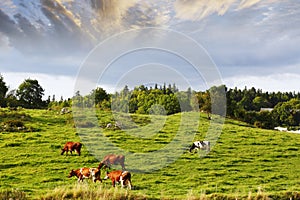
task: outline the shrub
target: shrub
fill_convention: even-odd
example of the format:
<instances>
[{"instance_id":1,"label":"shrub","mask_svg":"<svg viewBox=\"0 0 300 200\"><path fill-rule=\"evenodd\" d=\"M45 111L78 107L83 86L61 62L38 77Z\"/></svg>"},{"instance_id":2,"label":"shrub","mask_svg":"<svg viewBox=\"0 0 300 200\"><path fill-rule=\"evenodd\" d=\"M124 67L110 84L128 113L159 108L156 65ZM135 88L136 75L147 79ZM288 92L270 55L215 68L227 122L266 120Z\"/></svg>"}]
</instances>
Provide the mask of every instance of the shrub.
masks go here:
<instances>
[{"instance_id":1,"label":"shrub","mask_svg":"<svg viewBox=\"0 0 300 200\"><path fill-rule=\"evenodd\" d=\"M4 125L8 127L24 127L24 123L22 121L18 120L11 120L4 122Z\"/></svg>"},{"instance_id":2,"label":"shrub","mask_svg":"<svg viewBox=\"0 0 300 200\"><path fill-rule=\"evenodd\" d=\"M88 128L95 127L95 124L91 123L93 122L87 121L78 121L76 124L77 127L84 128Z\"/></svg>"}]
</instances>

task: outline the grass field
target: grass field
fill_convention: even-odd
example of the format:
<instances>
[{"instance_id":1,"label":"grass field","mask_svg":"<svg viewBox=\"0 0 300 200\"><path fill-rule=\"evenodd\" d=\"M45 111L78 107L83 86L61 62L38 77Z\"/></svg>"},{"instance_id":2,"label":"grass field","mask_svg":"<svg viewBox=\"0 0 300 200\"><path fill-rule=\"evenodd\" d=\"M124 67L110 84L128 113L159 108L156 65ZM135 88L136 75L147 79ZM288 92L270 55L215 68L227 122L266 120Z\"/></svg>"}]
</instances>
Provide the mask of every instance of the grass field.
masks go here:
<instances>
[{"instance_id":1,"label":"grass field","mask_svg":"<svg viewBox=\"0 0 300 200\"><path fill-rule=\"evenodd\" d=\"M300 134L295 134L255 128L243 123L228 119L223 126L222 133L210 153L202 158L197 153L193 154L189 153L184 146L175 161L153 171L147 171L150 166L159 166L160 162L165 162L164 154L142 164L135 165L127 156L128 169L133 171L132 181L135 189L131 191L118 188L112 189L110 180L95 184L90 181L78 185L76 179L66 178L70 170L85 166L90 167L97 167L102 156L110 151L117 153L118 149L134 154L154 152L179 139L175 137L179 130L193 135L193 140L204 139L210 123L204 115L200 117L199 124L192 124L197 130L191 130L189 125L181 124L181 113L167 117L161 116L133 115L127 116L118 115L118 120L126 121L126 128L120 129L99 129L99 125L103 127L110 122L114 122L115 116L108 112L97 111L97 123L82 114L76 125L82 128L75 128L72 114L59 115L57 111L37 110L28 110L10 111L6 109L0 109L0 126L4 127L8 121L17 120L23 122L25 127L21 130L13 132L2 129L0 136L0 198L4 199L14 195L20 198L37 199L67 199L76 198L81 199L182 199L247 199L255 198L259 195L272 197L274 199L300 199ZM74 155L70 156L60 155L60 149L66 141L82 141L84 145L81 156ZM118 148L109 148L103 144L97 142L102 137ZM184 113L190 120L199 117L199 113ZM106 172L102 171L102 178Z\"/></svg>"}]
</instances>

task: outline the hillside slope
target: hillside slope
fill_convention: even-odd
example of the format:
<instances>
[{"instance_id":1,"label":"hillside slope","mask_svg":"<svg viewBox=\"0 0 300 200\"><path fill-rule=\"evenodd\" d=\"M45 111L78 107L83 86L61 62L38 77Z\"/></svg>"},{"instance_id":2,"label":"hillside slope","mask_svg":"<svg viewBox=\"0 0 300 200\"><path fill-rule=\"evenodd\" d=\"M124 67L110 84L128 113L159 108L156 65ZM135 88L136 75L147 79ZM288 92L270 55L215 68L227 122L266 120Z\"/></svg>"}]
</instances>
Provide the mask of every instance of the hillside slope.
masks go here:
<instances>
[{"instance_id":1,"label":"hillside slope","mask_svg":"<svg viewBox=\"0 0 300 200\"><path fill-rule=\"evenodd\" d=\"M300 163L299 149L300 145L300 134L285 133L254 128L233 120L226 120L222 133L216 144L207 156L201 158L198 153L190 154L187 149L180 155L176 161L161 169L148 173L139 173L135 171L132 178L134 189L129 194L136 195L142 195L148 198L176 198L199 197L204 194L209 195L215 194L232 195L246 197L251 193L264 192L270 194L300 191L299 169ZM24 191L29 198L39 198L56 191L55 188L71 188L76 187L76 179L68 179L67 176L70 170L85 166L90 167L97 167L100 161L86 150L88 145L84 143L81 157L74 155L70 156L60 155L60 149L66 141L80 141L83 136L78 134L73 122L72 114L60 115L56 111L36 110L30 110L10 111L2 109L0 113L0 124L2 128L8 121L15 120L23 121L25 127L24 131L16 132L1 131L0 136L0 149L1 153L0 162L0 187L2 192L13 189ZM146 139L126 134L125 130L107 129L103 130L103 135L123 148L135 152L151 152L161 148L172 140L180 122L180 115L173 115L168 117L160 132L147 139L148 146L144 144ZM143 115L133 115L132 119L136 125L127 129L134 129L151 125L151 117ZM195 134L194 140L203 139L210 123L205 116L201 116L198 130ZM99 122L97 126L101 126L114 119L110 113L99 111L98 116ZM102 183L94 184L88 181L84 185L93 188L101 188L108 191L111 187L111 182L107 180ZM191 117L197 117L200 113L186 113ZM86 135L92 132L92 128L86 127ZM141 144L146 146L139 150ZM102 171L102 178L106 171Z\"/></svg>"}]
</instances>

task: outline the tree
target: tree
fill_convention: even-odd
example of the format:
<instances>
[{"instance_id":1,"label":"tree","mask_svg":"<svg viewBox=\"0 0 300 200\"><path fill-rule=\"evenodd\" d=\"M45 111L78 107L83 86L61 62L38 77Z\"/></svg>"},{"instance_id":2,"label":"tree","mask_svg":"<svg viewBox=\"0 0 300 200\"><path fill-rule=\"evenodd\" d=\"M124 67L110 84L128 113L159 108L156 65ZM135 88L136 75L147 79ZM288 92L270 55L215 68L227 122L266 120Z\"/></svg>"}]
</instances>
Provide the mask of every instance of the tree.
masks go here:
<instances>
[{"instance_id":1,"label":"tree","mask_svg":"<svg viewBox=\"0 0 300 200\"><path fill-rule=\"evenodd\" d=\"M222 85L218 86L214 86L209 89L210 96L211 102L211 113L216 114L223 116L227 115L226 114L226 89L225 85Z\"/></svg>"},{"instance_id":2,"label":"tree","mask_svg":"<svg viewBox=\"0 0 300 200\"><path fill-rule=\"evenodd\" d=\"M3 79L3 77L0 73L0 106L5 106L5 96L8 90L8 86L7 88L6 84Z\"/></svg>"},{"instance_id":3,"label":"tree","mask_svg":"<svg viewBox=\"0 0 300 200\"><path fill-rule=\"evenodd\" d=\"M295 126L299 126L300 124L300 100L298 99L292 99L286 102L280 103L276 105L273 111L275 117L279 123L280 125Z\"/></svg>"},{"instance_id":4,"label":"tree","mask_svg":"<svg viewBox=\"0 0 300 200\"><path fill-rule=\"evenodd\" d=\"M108 101L110 100L110 97L104 89L100 87L96 88L96 89L92 91L92 95L94 98L95 105L100 104L105 100Z\"/></svg>"},{"instance_id":5,"label":"tree","mask_svg":"<svg viewBox=\"0 0 300 200\"><path fill-rule=\"evenodd\" d=\"M78 107L82 107L83 105L83 98L80 93L80 91L76 91L75 94L72 99L73 105L73 106Z\"/></svg>"},{"instance_id":6,"label":"tree","mask_svg":"<svg viewBox=\"0 0 300 200\"><path fill-rule=\"evenodd\" d=\"M17 107L19 104L18 100L16 96L16 90L11 90L11 92L10 90L6 96L6 103L7 107Z\"/></svg>"},{"instance_id":7,"label":"tree","mask_svg":"<svg viewBox=\"0 0 300 200\"><path fill-rule=\"evenodd\" d=\"M264 97L260 96L256 96L253 100L252 102L254 106L254 108L257 112L258 111L262 108L270 107L271 105Z\"/></svg>"},{"instance_id":8,"label":"tree","mask_svg":"<svg viewBox=\"0 0 300 200\"><path fill-rule=\"evenodd\" d=\"M45 106L43 101L42 98L44 94L44 90L40 85L37 80L27 79L17 88L16 95L18 97L21 104L23 106L26 108L41 108L44 106Z\"/></svg>"}]
</instances>

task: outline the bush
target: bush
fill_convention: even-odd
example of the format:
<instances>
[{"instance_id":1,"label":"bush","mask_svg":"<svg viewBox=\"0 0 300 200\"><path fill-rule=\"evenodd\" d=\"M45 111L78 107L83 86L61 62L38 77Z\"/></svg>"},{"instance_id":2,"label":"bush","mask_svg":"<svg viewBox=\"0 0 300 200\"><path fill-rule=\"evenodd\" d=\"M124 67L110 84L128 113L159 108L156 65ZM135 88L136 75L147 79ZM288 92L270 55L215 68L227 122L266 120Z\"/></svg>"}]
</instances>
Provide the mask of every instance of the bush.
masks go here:
<instances>
[{"instance_id":1,"label":"bush","mask_svg":"<svg viewBox=\"0 0 300 200\"><path fill-rule=\"evenodd\" d=\"M262 126L261 122L257 121L255 121L254 124L255 127L262 128Z\"/></svg>"},{"instance_id":2,"label":"bush","mask_svg":"<svg viewBox=\"0 0 300 200\"><path fill-rule=\"evenodd\" d=\"M95 124L91 123L93 122L85 121L78 121L77 123L76 121L76 126L80 128L90 128L95 127Z\"/></svg>"},{"instance_id":3,"label":"bush","mask_svg":"<svg viewBox=\"0 0 300 200\"><path fill-rule=\"evenodd\" d=\"M13 128L18 127L24 127L24 123L22 121L18 120L10 120L5 122L4 121L4 126L9 127L15 127Z\"/></svg>"},{"instance_id":4,"label":"bush","mask_svg":"<svg viewBox=\"0 0 300 200\"><path fill-rule=\"evenodd\" d=\"M10 120L3 122L0 127L0 131L13 132L33 132L40 131L40 129L32 127L31 126L27 127L25 126L23 121L19 120Z\"/></svg>"}]
</instances>

